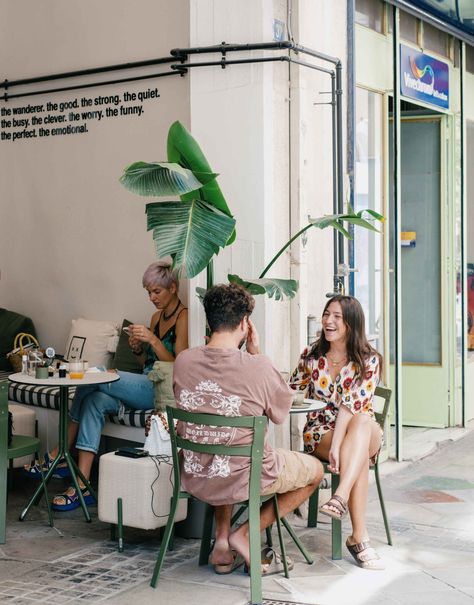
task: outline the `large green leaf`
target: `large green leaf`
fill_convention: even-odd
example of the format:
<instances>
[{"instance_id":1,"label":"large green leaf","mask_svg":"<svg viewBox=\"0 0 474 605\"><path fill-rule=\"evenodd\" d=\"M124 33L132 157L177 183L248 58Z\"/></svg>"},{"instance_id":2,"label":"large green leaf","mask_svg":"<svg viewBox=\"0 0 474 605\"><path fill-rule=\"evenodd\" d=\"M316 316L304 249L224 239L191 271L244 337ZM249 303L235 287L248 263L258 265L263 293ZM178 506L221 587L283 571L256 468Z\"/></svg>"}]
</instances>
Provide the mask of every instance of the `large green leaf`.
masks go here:
<instances>
[{"instance_id":1,"label":"large green leaf","mask_svg":"<svg viewBox=\"0 0 474 605\"><path fill-rule=\"evenodd\" d=\"M214 179L207 182L201 178L200 173L214 174L205 156L197 142L183 125L178 120L171 125L168 134L167 147L168 161L175 162L192 171L203 184L199 191L199 198L204 201L213 206L228 216L232 217L230 210L219 186L216 180ZM236 234L234 229L227 243L228 246L235 240ZM182 201L190 201L190 195L183 195Z\"/></svg>"},{"instance_id":2,"label":"large green leaf","mask_svg":"<svg viewBox=\"0 0 474 605\"><path fill-rule=\"evenodd\" d=\"M252 294L258 295L263 294L267 294L270 298L275 297L275 300L281 300L285 298L293 298L298 290L298 283L296 280L288 279L265 278L259 279L252 279L242 278L234 274L229 274L228 277L229 282L238 284L243 286Z\"/></svg>"},{"instance_id":3,"label":"large green leaf","mask_svg":"<svg viewBox=\"0 0 474 605\"><path fill-rule=\"evenodd\" d=\"M157 253L160 258L171 254L174 261L174 267L178 269L181 275L191 278L197 275L207 266L213 255L226 245L235 225L235 220L205 202L196 200L188 202L184 201L174 202L158 202L147 204L146 209L148 230L153 229L153 236Z\"/></svg>"},{"instance_id":4,"label":"large green leaf","mask_svg":"<svg viewBox=\"0 0 474 605\"><path fill-rule=\"evenodd\" d=\"M140 161L132 164L125 169L120 181L126 189L134 193L144 196L157 196L180 195L195 191L201 187L202 183L191 170L186 169L176 163L155 162L149 163ZM211 174L207 180L217 175ZM202 178L203 173L199 174Z\"/></svg>"}]
</instances>

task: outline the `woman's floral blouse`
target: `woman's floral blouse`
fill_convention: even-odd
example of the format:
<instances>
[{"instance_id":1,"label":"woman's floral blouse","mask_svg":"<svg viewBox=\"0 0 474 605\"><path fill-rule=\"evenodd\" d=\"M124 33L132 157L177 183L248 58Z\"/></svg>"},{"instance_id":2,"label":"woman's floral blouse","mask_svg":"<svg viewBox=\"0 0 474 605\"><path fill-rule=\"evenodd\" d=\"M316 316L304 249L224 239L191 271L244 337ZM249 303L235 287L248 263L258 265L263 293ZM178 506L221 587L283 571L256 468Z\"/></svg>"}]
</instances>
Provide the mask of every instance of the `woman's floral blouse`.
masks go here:
<instances>
[{"instance_id":1,"label":"woman's floral blouse","mask_svg":"<svg viewBox=\"0 0 474 605\"><path fill-rule=\"evenodd\" d=\"M356 377L356 367L352 361L342 368L336 379L332 380L329 370L329 363L325 356L317 358L311 355L310 351L307 347L301 355L298 365L291 376L289 384L292 389L304 392L305 398L320 400L326 402L326 408L308 414L306 424L303 431L304 449L306 453L313 453L320 441L323 434L334 429L339 408L342 403L353 413L363 413L375 417L372 403L375 389L379 381L379 361L377 355L372 356L366 361L367 370L365 379L360 383Z\"/></svg>"}]
</instances>

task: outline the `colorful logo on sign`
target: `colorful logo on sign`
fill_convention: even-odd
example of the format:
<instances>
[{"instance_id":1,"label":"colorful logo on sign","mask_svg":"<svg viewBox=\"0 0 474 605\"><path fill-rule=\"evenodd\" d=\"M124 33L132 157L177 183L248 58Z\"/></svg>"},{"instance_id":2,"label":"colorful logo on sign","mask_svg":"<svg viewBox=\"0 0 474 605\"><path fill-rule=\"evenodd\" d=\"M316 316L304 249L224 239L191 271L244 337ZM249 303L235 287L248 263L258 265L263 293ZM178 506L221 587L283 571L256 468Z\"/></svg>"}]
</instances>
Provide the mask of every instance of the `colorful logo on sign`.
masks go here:
<instances>
[{"instance_id":1,"label":"colorful logo on sign","mask_svg":"<svg viewBox=\"0 0 474 605\"><path fill-rule=\"evenodd\" d=\"M448 64L408 47L401 45L400 50L401 88L401 95L407 97L447 109L449 108L449 68Z\"/></svg>"}]
</instances>

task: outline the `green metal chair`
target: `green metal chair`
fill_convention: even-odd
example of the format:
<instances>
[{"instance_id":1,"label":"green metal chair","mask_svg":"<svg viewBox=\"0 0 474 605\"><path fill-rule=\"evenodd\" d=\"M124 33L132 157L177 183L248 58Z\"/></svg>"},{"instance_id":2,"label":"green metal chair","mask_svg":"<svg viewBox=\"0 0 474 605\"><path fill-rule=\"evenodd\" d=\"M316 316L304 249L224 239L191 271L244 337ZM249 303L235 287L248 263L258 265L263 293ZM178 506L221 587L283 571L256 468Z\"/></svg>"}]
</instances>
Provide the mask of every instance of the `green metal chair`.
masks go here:
<instances>
[{"instance_id":1,"label":"green metal chair","mask_svg":"<svg viewBox=\"0 0 474 605\"><path fill-rule=\"evenodd\" d=\"M7 471L8 461L13 459L32 454L37 454L40 448L40 440L35 437L19 435L13 435L12 443L8 447L8 381L0 382L0 544L4 544L6 540L6 517L7 495ZM49 522L51 527L53 526L53 520L46 485L43 477L42 482L48 509Z\"/></svg>"},{"instance_id":2,"label":"green metal chair","mask_svg":"<svg viewBox=\"0 0 474 605\"><path fill-rule=\"evenodd\" d=\"M170 540L172 536L175 517L179 499L191 497L189 493L181 490L179 454L178 448L204 453L218 455L247 457L251 459L250 471L249 498L244 504L248 507L250 546L250 585L252 605L260 605L262 601L261 568L260 509L262 501L272 499L274 507L283 564L285 569L285 576L289 577L281 524L285 527L308 563L312 565L313 561L286 520L279 515L278 502L275 494L264 497L260 496L260 484L265 428L267 424L267 418L263 416L257 417L229 417L200 413L193 413L167 406L167 412L170 430L173 462L174 482L174 489L168 520L161 543L151 582L151 587L156 587ZM176 435L175 424L176 420L212 427L235 427L251 429L253 436L251 444L243 446L232 446L196 443ZM210 550L213 515L213 508L209 506L205 516L199 563L201 565L207 564ZM234 517L233 521L241 513L241 509Z\"/></svg>"},{"instance_id":3,"label":"green metal chair","mask_svg":"<svg viewBox=\"0 0 474 605\"><path fill-rule=\"evenodd\" d=\"M375 471L376 484L381 508L384 522L385 530L388 544L392 546L392 539L380 481L378 457L377 457L374 466L370 467ZM374 413L376 420L383 430L385 429L385 423L389 410L391 394L391 390L385 387L377 387L375 390L375 396L384 399L383 411ZM331 519L332 531L332 559L337 560L342 558L342 529L340 520ZM313 493L309 500L308 520L307 527L317 527L317 518L319 503L319 487ZM339 484L339 475L331 472L331 492L334 494ZM323 462L324 472L329 472L328 463Z\"/></svg>"}]
</instances>

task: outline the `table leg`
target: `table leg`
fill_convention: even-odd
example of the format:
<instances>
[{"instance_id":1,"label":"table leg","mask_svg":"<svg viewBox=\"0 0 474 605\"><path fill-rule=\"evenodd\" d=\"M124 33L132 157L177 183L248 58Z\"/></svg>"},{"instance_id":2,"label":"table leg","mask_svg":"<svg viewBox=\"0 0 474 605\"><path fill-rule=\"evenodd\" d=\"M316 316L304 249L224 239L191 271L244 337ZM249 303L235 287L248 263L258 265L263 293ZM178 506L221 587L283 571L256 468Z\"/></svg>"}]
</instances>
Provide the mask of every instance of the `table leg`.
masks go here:
<instances>
[{"instance_id":1,"label":"table leg","mask_svg":"<svg viewBox=\"0 0 474 605\"><path fill-rule=\"evenodd\" d=\"M58 454L45 476L45 483L47 484L52 476L56 467L61 459L64 458L71 473L72 480L77 492L81 506L83 510L86 521L91 523L91 518L78 483L77 474L97 501L97 497L90 484L85 478L70 454L68 446L68 386L60 386L59 429ZM32 505L37 502L43 492L43 487L41 484L35 492L25 508L20 515L20 520L23 521Z\"/></svg>"}]
</instances>

